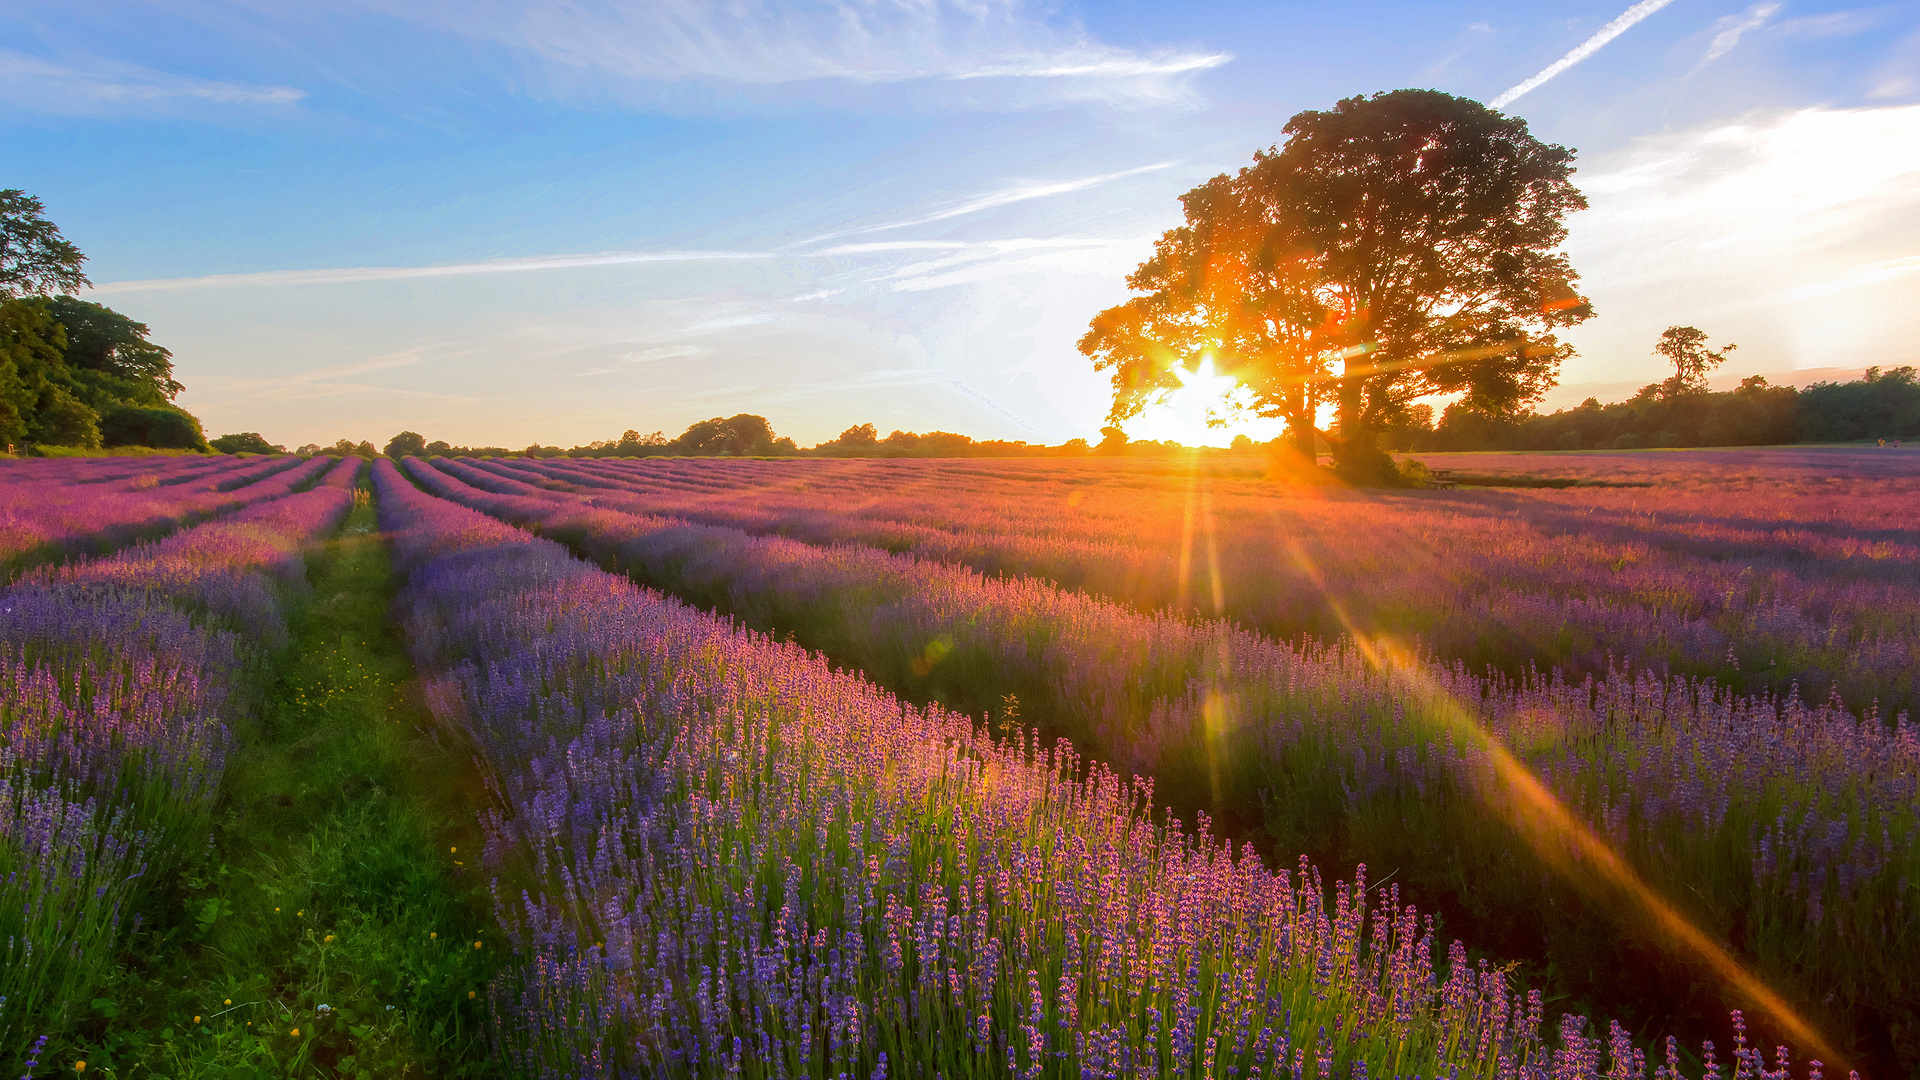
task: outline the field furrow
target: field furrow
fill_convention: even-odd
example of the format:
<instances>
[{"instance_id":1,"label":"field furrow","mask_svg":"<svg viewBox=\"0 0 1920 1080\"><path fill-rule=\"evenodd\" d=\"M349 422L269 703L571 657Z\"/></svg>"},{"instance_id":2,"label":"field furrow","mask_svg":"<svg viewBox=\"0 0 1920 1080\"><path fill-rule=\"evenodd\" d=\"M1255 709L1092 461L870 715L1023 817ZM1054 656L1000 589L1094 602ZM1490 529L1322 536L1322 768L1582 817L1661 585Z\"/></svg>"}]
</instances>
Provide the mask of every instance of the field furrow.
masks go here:
<instances>
[{"instance_id":1,"label":"field furrow","mask_svg":"<svg viewBox=\"0 0 1920 1080\"><path fill-rule=\"evenodd\" d=\"M491 865L534 864L533 887L500 900L527 961L493 993L511 1063L530 1076L1193 1076L1311 1070L1319 1075L1497 1075L1522 1067L1587 1076L1600 1066L1604 1041L1564 1025L1556 1046L1539 1038L1543 1007L1498 972L1476 971L1456 946L1441 972L1432 934L1396 893L1357 881L1325 889L1313 871L1271 873L1252 854L1152 814L1153 789L1021 732L995 739L959 713L908 705L817 655L710 616L577 560L566 549L414 488L384 461L375 463L383 515L409 582L400 607L422 669L436 673L435 712L470 732L487 757L509 809L489 822Z\"/></svg>"},{"instance_id":2,"label":"field furrow","mask_svg":"<svg viewBox=\"0 0 1920 1080\"><path fill-rule=\"evenodd\" d=\"M1877 705L1887 717L1920 706L1920 551L1906 525L1920 512L1920 479L1869 455L1836 455L1826 470L1768 465L1764 457L1651 487L1377 493L1292 489L1244 476L1115 469L1100 463L854 462L481 461L471 467L595 499L596 504L821 544L858 543L1000 573L1038 577L1135 606L1229 618L1280 638L1389 637L1452 659L1518 674L1532 666L1603 675L1621 665L1712 677L1743 692L1798 693L1814 704L1837 692L1856 711Z\"/></svg>"},{"instance_id":3,"label":"field furrow","mask_svg":"<svg viewBox=\"0 0 1920 1080\"><path fill-rule=\"evenodd\" d=\"M997 725L1036 724L1100 760L1156 778L1160 800L1207 813L1284 860L1299 852L1387 868L1496 954L1536 957L1554 972L1556 987L1647 1026L1707 1031L1726 1005L1752 1004L1759 989L1727 974L1747 967L1786 997L1770 1020L1790 1030L1801 1013L1852 1053L1896 1053L1917 1000L1903 973L1920 963L1920 935L1900 913L1915 864L1920 737L1913 728L1788 696L1742 695L1707 682L1637 670L1581 678L1484 676L1359 638L1338 646L1290 645L1229 623L1146 613L1029 578L987 577L964 567L847 543L826 547L606 507L601 497L529 485L467 464L408 461L407 471L429 490L551 536L646 582L816 648L918 701L943 700Z\"/></svg>"},{"instance_id":4,"label":"field furrow","mask_svg":"<svg viewBox=\"0 0 1920 1080\"><path fill-rule=\"evenodd\" d=\"M295 568L317 536L336 526L350 504L354 465L336 465L318 489L258 502L237 514L101 560L73 564L0 589L0 678L6 688L0 712L0 828L6 835L0 895L0 1054L20 1061L34 1042L65 1035L85 1016L92 992L116 967L124 941L168 888L180 863L203 841L233 742L229 719L248 709L254 635L284 636L284 609L301 582Z\"/></svg>"},{"instance_id":5,"label":"field furrow","mask_svg":"<svg viewBox=\"0 0 1920 1080\"><path fill-rule=\"evenodd\" d=\"M180 458L158 460L186 463L148 471L53 469L38 467L68 465L67 461L13 463L0 477L0 581L10 580L24 570L61 560L102 555L129 544L157 537L262 500L277 498L312 482L329 467L330 459L223 459L210 464ZM82 461L115 461L111 459L75 459Z\"/></svg>"}]
</instances>

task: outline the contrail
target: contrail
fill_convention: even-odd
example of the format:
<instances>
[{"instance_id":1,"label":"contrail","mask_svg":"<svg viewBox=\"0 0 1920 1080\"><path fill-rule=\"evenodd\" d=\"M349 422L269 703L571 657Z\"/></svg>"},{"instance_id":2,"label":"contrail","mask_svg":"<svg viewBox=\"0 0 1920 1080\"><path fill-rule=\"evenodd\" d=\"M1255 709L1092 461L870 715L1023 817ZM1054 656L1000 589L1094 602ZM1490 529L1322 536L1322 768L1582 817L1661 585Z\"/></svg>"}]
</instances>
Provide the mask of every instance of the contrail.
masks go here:
<instances>
[{"instance_id":1,"label":"contrail","mask_svg":"<svg viewBox=\"0 0 1920 1080\"><path fill-rule=\"evenodd\" d=\"M1641 0L1561 58L1537 74L1506 91L1489 103L1492 108L1502 108L1583 60L1631 27L1668 4L1672 0Z\"/></svg>"},{"instance_id":2,"label":"contrail","mask_svg":"<svg viewBox=\"0 0 1920 1080\"><path fill-rule=\"evenodd\" d=\"M543 256L487 262L406 267L362 267L275 271L214 275L190 278L131 280L96 284L89 292L99 294L223 287L332 284L518 272L660 262L685 262L762 259L772 257L768 253L719 251L632 251Z\"/></svg>"}]
</instances>

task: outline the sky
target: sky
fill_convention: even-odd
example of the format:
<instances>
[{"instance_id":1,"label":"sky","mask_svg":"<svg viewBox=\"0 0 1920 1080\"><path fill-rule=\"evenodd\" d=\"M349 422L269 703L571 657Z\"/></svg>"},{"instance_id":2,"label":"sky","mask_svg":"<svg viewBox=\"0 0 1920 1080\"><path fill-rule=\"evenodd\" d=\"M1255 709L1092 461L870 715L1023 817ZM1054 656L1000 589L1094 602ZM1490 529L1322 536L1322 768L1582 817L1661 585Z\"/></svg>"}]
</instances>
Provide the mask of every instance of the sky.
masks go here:
<instances>
[{"instance_id":1,"label":"sky","mask_svg":"<svg viewBox=\"0 0 1920 1080\"><path fill-rule=\"evenodd\" d=\"M287 446L415 432L461 445L568 445L751 411L806 446L856 424L1046 442L1099 437L1111 391L1074 345L1096 311L1128 298L1124 278L1179 219L1179 194L1280 141L1288 117L1361 93L1427 86L1486 102L1526 119L1536 137L1578 150L1577 183L1592 205L1570 219L1569 254L1599 315L1567 335L1578 349L1543 408L1614 395L1664 375L1650 348L1664 327L1688 323L1739 347L1721 374L1791 379L1920 361L1920 6L1724 0L1378 3L1028 3L1021 0L842 0L838 2L559 0L11 0L0 8L0 188L26 189L88 257L93 298L150 325L210 435L252 430ZM1134 436L1222 441L1259 425L1202 429L1196 414L1221 388L1200 377L1183 398L1129 425Z\"/></svg>"}]
</instances>

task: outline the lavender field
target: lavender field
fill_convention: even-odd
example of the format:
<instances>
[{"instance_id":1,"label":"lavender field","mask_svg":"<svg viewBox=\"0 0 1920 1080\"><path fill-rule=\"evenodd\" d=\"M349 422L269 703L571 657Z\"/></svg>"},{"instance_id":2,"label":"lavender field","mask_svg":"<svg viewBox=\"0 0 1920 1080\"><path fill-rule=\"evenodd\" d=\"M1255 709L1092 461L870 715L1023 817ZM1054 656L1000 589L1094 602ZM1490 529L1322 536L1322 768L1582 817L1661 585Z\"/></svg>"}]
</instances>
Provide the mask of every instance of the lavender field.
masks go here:
<instances>
[{"instance_id":1,"label":"lavender field","mask_svg":"<svg viewBox=\"0 0 1920 1080\"><path fill-rule=\"evenodd\" d=\"M41 1069L66 1047L134 1075L352 1075L404 1040L421 1062L434 1025L478 1024L463 1074L556 1077L1638 1077L1909 1076L1920 1059L1920 730L1912 720L1920 658L1920 455L1814 450L1428 458L1464 481L1455 489L1382 492L1280 484L1257 455L1114 460L382 459L83 459L0 466L12 579L4 591L5 966L0 972L0 1052ZM223 996L155 1036L110 1060L115 1021L97 1015L159 924L224 917L171 901L202 850L265 799L231 766L335 597L308 582L361 537L396 589L374 628L402 649L429 739L471 764L431 867L487 897L469 916L437 908L399 977L366 978L324 1000L263 980L269 1004L210 1026ZM327 958L339 932L316 924L271 946ZM234 900L262 920L288 917L272 890Z\"/></svg>"}]
</instances>

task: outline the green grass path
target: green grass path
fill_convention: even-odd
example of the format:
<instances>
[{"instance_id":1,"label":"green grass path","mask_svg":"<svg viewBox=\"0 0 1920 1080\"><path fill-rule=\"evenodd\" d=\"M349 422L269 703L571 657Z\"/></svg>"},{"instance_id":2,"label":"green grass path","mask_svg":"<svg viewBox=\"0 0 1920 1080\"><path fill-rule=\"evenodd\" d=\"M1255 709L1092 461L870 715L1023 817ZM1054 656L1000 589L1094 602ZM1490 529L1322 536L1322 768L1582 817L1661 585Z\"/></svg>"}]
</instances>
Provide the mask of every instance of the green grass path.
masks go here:
<instances>
[{"instance_id":1,"label":"green grass path","mask_svg":"<svg viewBox=\"0 0 1920 1080\"><path fill-rule=\"evenodd\" d=\"M258 719L236 722L236 743L208 851L185 872L167 907L134 937L126 965L96 1001L78 1044L49 1047L34 1075L130 1078L377 1077L456 1078L500 1075L487 1061L485 1027L486 981L504 959L477 857L481 839L476 817L487 797L470 753L438 731L422 705L402 638L386 617L395 587L389 556L363 496L342 532L308 563L314 598L294 618L292 646L266 668Z\"/></svg>"}]
</instances>

